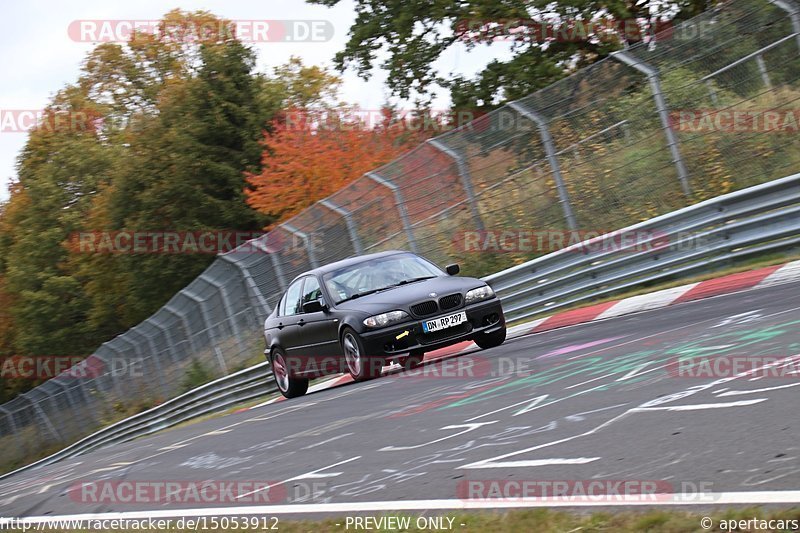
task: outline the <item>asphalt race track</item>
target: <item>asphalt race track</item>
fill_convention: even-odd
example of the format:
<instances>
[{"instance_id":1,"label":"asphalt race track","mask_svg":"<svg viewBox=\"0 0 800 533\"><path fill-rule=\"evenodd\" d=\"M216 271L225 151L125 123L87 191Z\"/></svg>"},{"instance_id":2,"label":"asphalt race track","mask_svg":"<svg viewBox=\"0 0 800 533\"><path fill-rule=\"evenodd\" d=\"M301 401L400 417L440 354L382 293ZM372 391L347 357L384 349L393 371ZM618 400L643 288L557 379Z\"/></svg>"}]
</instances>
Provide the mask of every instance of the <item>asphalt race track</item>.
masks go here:
<instances>
[{"instance_id":1,"label":"asphalt race track","mask_svg":"<svg viewBox=\"0 0 800 533\"><path fill-rule=\"evenodd\" d=\"M504 346L488 351L474 350L430 363L413 372L395 372L372 381L346 385L187 426L0 480L0 513L4 516L47 516L95 513L277 505L293 505L300 513L317 509L332 513L364 508L402 509L401 502L422 502L410 506L424 511L426 501L520 496L507 492L525 481L559 482L571 488L592 480L654 483L660 495L654 505L690 501L697 491L709 494L746 493L745 501L786 502L786 491L800 490L800 375L796 374L800 356L800 284L795 283L712 298L657 310L508 340ZM80 483L118 487L120 482L185 482L200 481L253 483L254 492L213 504L155 501L145 495L126 502L83 491ZM707 496L703 504L730 503L730 499L718 502ZM694 368L681 364L688 359L699 363Z\"/></svg>"}]
</instances>

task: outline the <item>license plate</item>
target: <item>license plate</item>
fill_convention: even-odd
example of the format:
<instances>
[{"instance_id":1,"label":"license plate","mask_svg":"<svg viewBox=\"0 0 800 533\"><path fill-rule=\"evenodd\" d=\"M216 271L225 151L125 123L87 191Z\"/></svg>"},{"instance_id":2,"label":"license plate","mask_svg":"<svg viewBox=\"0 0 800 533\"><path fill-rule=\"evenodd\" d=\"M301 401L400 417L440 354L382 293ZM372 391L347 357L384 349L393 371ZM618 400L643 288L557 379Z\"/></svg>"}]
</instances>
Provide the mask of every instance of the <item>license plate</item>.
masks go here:
<instances>
[{"instance_id":1,"label":"license plate","mask_svg":"<svg viewBox=\"0 0 800 533\"><path fill-rule=\"evenodd\" d=\"M437 331L458 325L466 321L466 312L462 311L451 315L440 317L439 318L422 322L422 328L425 333L433 332Z\"/></svg>"}]
</instances>

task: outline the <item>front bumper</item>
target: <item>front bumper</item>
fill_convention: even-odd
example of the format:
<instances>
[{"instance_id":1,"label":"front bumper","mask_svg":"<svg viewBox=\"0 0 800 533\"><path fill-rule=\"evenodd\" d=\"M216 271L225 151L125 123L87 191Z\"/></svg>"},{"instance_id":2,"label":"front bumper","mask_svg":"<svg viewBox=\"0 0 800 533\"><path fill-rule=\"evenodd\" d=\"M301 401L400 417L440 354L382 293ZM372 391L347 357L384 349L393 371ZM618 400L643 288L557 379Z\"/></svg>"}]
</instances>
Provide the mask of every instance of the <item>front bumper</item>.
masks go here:
<instances>
[{"instance_id":1,"label":"front bumper","mask_svg":"<svg viewBox=\"0 0 800 533\"><path fill-rule=\"evenodd\" d=\"M460 342L473 339L478 335L494 332L506 326L500 300L496 297L489 300L450 310L422 319L416 319L397 325L373 331L368 331L360 334L367 354L372 357L383 357L387 359L393 359L412 351L419 350L427 352ZM423 321L454 313L466 311L467 318L466 322L450 328L431 333L424 333L421 325Z\"/></svg>"}]
</instances>

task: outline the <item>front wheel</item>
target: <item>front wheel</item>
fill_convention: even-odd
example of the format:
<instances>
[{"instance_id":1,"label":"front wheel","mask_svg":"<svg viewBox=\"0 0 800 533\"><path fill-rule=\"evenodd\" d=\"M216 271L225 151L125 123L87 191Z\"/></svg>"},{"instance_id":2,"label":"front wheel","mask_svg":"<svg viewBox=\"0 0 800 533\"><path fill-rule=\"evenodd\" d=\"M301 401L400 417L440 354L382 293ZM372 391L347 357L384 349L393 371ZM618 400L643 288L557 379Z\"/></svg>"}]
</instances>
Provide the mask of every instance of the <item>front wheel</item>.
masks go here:
<instances>
[{"instance_id":1,"label":"front wheel","mask_svg":"<svg viewBox=\"0 0 800 533\"><path fill-rule=\"evenodd\" d=\"M271 363L274 378L278 388L282 395L287 398L292 398L302 396L307 392L309 384L309 379L297 378L292 377L289 371L289 367L286 361L286 356L282 349L276 347L271 354Z\"/></svg>"},{"instance_id":2,"label":"front wheel","mask_svg":"<svg viewBox=\"0 0 800 533\"><path fill-rule=\"evenodd\" d=\"M359 335L352 329L348 327L344 331L342 338L342 347L349 372L354 381L365 381L374 378L381 374L382 362L369 357L366 353L362 342Z\"/></svg>"},{"instance_id":3,"label":"front wheel","mask_svg":"<svg viewBox=\"0 0 800 533\"><path fill-rule=\"evenodd\" d=\"M502 329L488 334L480 334L473 340L480 348L485 349L492 348L501 345L505 340L507 331L504 326Z\"/></svg>"}]
</instances>

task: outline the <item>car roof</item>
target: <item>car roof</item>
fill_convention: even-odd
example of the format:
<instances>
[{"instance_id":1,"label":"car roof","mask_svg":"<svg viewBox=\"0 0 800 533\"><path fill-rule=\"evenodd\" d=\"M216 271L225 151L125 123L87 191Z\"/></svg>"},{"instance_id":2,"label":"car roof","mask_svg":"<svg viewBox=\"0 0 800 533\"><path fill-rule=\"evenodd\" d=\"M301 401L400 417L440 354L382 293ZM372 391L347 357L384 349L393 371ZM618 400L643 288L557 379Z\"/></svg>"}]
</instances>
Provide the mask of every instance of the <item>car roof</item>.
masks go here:
<instances>
[{"instance_id":1,"label":"car roof","mask_svg":"<svg viewBox=\"0 0 800 533\"><path fill-rule=\"evenodd\" d=\"M314 275L319 275L350 266L373 259L383 257L399 254L414 254L412 252L401 250L392 250L383 252L361 255L352 257L331 263L305 272L295 277L292 282L302 277L313 274Z\"/></svg>"}]
</instances>

